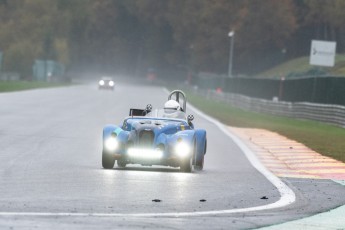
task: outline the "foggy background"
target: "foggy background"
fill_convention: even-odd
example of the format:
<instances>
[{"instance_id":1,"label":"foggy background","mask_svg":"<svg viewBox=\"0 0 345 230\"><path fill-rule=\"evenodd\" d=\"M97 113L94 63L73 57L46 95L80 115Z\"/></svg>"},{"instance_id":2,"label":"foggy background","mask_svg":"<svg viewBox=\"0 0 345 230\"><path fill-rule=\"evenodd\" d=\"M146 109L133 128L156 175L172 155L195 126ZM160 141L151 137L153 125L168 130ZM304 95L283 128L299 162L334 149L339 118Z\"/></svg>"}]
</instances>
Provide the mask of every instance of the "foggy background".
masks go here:
<instances>
[{"instance_id":1,"label":"foggy background","mask_svg":"<svg viewBox=\"0 0 345 230\"><path fill-rule=\"evenodd\" d=\"M218 74L226 74L228 70L230 38L227 34L231 31L235 32L234 47L233 74L241 76L254 76L262 71L287 60L310 54L310 39L331 40L337 41L337 52L342 52L344 48L345 28L343 27L345 20L345 2L340 0L329 1L315 0L203 0L72 0L57 0L53 1L39 0L0 0L0 50L2 54L1 72L17 72L21 79L32 79L34 63L38 60L52 60L63 65L67 74L83 76L97 74L119 74L129 76L145 76L151 72L160 78L186 78L187 74L202 72Z\"/></svg>"}]
</instances>

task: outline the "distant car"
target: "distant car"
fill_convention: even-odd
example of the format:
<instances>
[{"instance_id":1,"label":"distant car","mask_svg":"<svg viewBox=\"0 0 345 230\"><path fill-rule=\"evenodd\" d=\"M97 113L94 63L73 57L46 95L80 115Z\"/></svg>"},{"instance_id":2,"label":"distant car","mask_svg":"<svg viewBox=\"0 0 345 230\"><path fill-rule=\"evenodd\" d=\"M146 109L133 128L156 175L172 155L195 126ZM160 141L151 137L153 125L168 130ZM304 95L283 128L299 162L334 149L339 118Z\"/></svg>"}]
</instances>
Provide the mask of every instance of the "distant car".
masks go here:
<instances>
[{"instance_id":1,"label":"distant car","mask_svg":"<svg viewBox=\"0 0 345 230\"><path fill-rule=\"evenodd\" d=\"M101 89L108 89L113 90L115 85L114 81L110 78L102 78L98 83L98 88Z\"/></svg>"},{"instance_id":2,"label":"distant car","mask_svg":"<svg viewBox=\"0 0 345 230\"><path fill-rule=\"evenodd\" d=\"M104 127L103 132L102 166L107 169L113 168L116 161L118 166L123 168L128 164L140 164L146 166L159 165L175 167L179 167L181 172L191 172L193 168L196 170L202 170L204 165L204 157L207 148L206 131L203 129L194 129L193 120L193 115L186 116L186 98L184 93L180 90L176 90L171 92L163 109L153 109L150 104L146 106L146 109L130 109L129 117L125 118L123 124L119 126L113 125L108 125ZM184 104L180 107L182 100ZM175 108L170 105L177 105Z\"/></svg>"}]
</instances>

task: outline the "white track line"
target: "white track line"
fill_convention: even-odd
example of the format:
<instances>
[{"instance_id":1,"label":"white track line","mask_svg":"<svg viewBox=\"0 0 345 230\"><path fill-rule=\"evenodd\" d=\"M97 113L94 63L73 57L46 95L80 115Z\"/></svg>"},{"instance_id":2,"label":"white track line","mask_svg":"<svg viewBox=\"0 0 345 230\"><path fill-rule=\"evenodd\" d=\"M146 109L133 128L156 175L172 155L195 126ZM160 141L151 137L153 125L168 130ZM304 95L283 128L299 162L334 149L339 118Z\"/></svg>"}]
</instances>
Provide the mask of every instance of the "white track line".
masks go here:
<instances>
[{"instance_id":1,"label":"white track line","mask_svg":"<svg viewBox=\"0 0 345 230\"><path fill-rule=\"evenodd\" d=\"M266 205L245 208L209 211L191 212L181 212L159 213L89 213L77 213L61 212L57 213L49 212L0 212L0 216L53 216L88 217L173 217L194 216L217 215L239 213L267 210L271 209L284 207L295 202L296 197L293 191L283 182L264 167L253 152L236 136L229 131L224 125L215 119L205 114L188 103L188 107L192 109L195 113L214 124L238 145L254 168L255 168L271 182L278 190L280 194L280 199L273 203ZM169 93L167 89L164 89L164 92Z\"/></svg>"}]
</instances>

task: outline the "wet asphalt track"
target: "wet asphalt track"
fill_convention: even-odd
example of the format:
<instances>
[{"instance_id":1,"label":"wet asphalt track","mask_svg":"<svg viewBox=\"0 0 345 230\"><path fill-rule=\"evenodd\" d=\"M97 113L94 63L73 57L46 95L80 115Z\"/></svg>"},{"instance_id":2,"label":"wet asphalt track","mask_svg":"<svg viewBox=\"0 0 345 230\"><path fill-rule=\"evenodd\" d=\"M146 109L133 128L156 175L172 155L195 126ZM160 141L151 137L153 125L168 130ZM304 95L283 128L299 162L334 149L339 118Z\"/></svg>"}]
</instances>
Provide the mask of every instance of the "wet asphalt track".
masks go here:
<instances>
[{"instance_id":1,"label":"wet asphalt track","mask_svg":"<svg viewBox=\"0 0 345 230\"><path fill-rule=\"evenodd\" d=\"M206 128L208 136L208 151L206 155L204 172L181 173L175 168L130 166L125 170L116 169L107 170L101 169L101 135L103 126L108 123L121 124L130 107L144 108L148 103L160 108L168 97L161 87L147 86L135 86L119 82L114 92L97 90L96 84L81 85L63 88L34 90L21 92L0 94L0 229L93 229L97 228L108 229L242 229L255 228L300 218L330 209L345 203L345 188L330 180L283 179L296 194L297 200L294 204L278 209L262 211L230 214L194 216L138 217L130 214L197 212L245 208L273 203L279 199L279 193L273 185L251 165L239 148L213 124L196 115L194 123L196 127ZM155 198L162 202L152 202ZM200 202L203 198L207 202ZM267 199L261 199L264 195Z\"/></svg>"}]
</instances>

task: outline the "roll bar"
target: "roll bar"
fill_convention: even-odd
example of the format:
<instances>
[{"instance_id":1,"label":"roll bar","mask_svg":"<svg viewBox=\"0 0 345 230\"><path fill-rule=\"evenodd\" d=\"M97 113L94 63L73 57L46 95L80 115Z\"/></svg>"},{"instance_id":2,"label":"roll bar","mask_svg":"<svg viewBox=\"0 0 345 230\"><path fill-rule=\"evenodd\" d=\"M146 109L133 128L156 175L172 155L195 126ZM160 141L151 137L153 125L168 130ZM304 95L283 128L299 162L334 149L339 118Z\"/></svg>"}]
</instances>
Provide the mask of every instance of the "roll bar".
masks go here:
<instances>
[{"instance_id":1,"label":"roll bar","mask_svg":"<svg viewBox=\"0 0 345 230\"><path fill-rule=\"evenodd\" d=\"M176 100L181 106L180 100L183 100L182 105L183 112L187 113L186 112L186 106L187 100L186 96L184 92L180 90L174 90L169 94L168 99L169 100ZM173 97L175 94L175 99L173 99Z\"/></svg>"}]
</instances>

